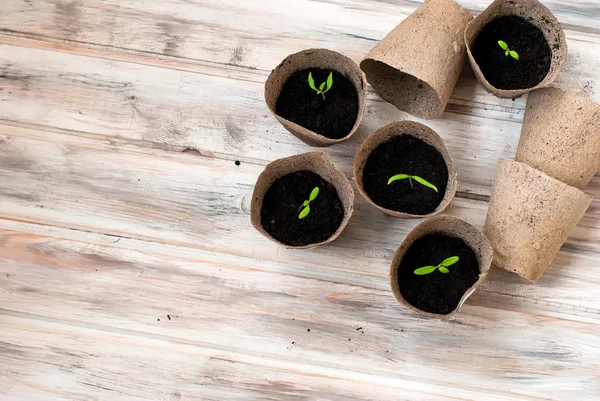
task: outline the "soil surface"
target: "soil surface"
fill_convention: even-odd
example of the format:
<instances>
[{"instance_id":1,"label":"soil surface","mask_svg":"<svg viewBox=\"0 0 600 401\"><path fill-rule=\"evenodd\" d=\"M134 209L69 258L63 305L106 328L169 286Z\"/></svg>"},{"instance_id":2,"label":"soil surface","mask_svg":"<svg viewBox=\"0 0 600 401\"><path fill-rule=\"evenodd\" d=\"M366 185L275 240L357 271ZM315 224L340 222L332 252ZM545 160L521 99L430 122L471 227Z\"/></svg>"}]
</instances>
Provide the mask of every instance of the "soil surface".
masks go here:
<instances>
[{"instance_id":1,"label":"soil surface","mask_svg":"<svg viewBox=\"0 0 600 401\"><path fill-rule=\"evenodd\" d=\"M399 266L398 277L398 283L401 294L407 302L419 309L427 312L439 314L448 314L454 310L465 293L479 278L479 266L475 252L461 239L441 234L430 234L417 239L407 251ZM448 267L449 273L444 274L438 270L426 275L415 275L414 270L428 265L437 266L444 260L453 256L459 256L458 262Z\"/></svg>"},{"instance_id":2,"label":"soil surface","mask_svg":"<svg viewBox=\"0 0 600 401\"><path fill-rule=\"evenodd\" d=\"M373 202L386 209L418 215L423 215L433 212L444 198L448 181L448 170L442 154L432 146L417 138L406 134L394 137L375 148L368 157L363 173L363 188ZM438 192L415 181L407 179L396 181L388 185L389 178L398 174L406 174L419 176L437 187Z\"/></svg>"},{"instance_id":3,"label":"soil surface","mask_svg":"<svg viewBox=\"0 0 600 401\"><path fill-rule=\"evenodd\" d=\"M274 182L265 194L261 211L261 223L265 230L278 241L291 246L303 246L322 242L330 238L340 226L344 217L344 207L334 186L314 172L306 170L301 170L281 177ZM315 187L319 187L319 192L316 198L309 203L310 211L306 217L299 219L304 201L309 199L310 194Z\"/></svg>"},{"instance_id":4,"label":"soil surface","mask_svg":"<svg viewBox=\"0 0 600 401\"><path fill-rule=\"evenodd\" d=\"M283 86L276 104L276 113L280 116L325 137L332 139L339 139L348 135L356 122L358 114L358 93L356 88L350 80L340 73L336 71L321 69L305 69L292 74ZM308 85L308 76L311 71L317 89L333 71L333 85L325 94L325 99Z\"/></svg>"},{"instance_id":5,"label":"soil surface","mask_svg":"<svg viewBox=\"0 0 600 401\"><path fill-rule=\"evenodd\" d=\"M523 18L516 16L503 16L493 20L485 26L474 40L472 48L472 54L488 82L496 88L506 90L531 88L540 83L548 74L551 64L552 52L541 30ZM507 55L498 43L500 39L508 45L509 49L518 52L519 60Z\"/></svg>"}]
</instances>

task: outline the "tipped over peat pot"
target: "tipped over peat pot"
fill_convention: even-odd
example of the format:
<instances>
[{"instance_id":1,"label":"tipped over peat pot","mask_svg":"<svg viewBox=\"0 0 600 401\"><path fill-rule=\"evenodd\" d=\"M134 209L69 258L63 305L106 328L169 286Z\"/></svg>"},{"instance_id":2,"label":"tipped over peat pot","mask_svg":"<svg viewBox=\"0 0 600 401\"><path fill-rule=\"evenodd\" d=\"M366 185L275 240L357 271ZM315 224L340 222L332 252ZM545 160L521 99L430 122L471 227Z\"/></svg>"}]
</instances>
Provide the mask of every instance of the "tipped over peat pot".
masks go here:
<instances>
[{"instance_id":1,"label":"tipped over peat pot","mask_svg":"<svg viewBox=\"0 0 600 401\"><path fill-rule=\"evenodd\" d=\"M411 121L398 121L390 124L378 130L366 139L357 150L354 162L354 173L359 191L368 201L385 213L396 217L413 218L420 218L434 215L441 212L451 203L457 188L457 175L451 157L442 140L432 129L420 123Z\"/></svg>"},{"instance_id":2,"label":"tipped over peat pot","mask_svg":"<svg viewBox=\"0 0 600 401\"><path fill-rule=\"evenodd\" d=\"M581 189L585 187L600 170L600 106L581 94L556 88L545 88L533 92L528 95L519 144L515 159L547 174L567 184Z\"/></svg>"},{"instance_id":3,"label":"tipped over peat pot","mask_svg":"<svg viewBox=\"0 0 600 401\"><path fill-rule=\"evenodd\" d=\"M468 24L464 34L469 59L478 80L487 90L497 96L507 98L520 96L524 93L551 85L558 76L567 56L567 48L565 36L560 24L548 9L536 0L495 0L490 6Z\"/></svg>"},{"instance_id":4,"label":"tipped over peat pot","mask_svg":"<svg viewBox=\"0 0 600 401\"><path fill-rule=\"evenodd\" d=\"M265 98L267 105L278 121L290 132L309 145L318 146L328 146L350 138L358 128L363 117L366 102L367 86L365 75L354 61L339 53L325 49L309 49L288 56L270 74L265 84ZM309 84L309 75L312 79L313 85Z\"/></svg>"},{"instance_id":5,"label":"tipped over peat pot","mask_svg":"<svg viewBox=\"0 0 600 401\"><path fill-rule=\"evenodd\" d=\"M354 193L348 180L325 153L315 151L276 160L270 163L260 175L254 188L251 206L251 223L259 232L272 241L290 248L311 248L331 242L338 237L346 226L353 212Z\"/></svg>"},{"instance_id":6,"label":"tipped over peat pot","mask_svg":"<svg viewBox=\"0 0 600 401\"><path fill-rule=\"evenodd\" d=\"M394 255L390 270L390 282L394 295L398 302L413 311L429 316L444 319L450 319L467 299L484 280L490 268L493 256L493 250L489 242L480 230L456 217L445 215L429 218L410 231Z\"/></svg>"},{"instance_id":7,"label":"tipped over peat pot","mask_svg":"<svg viewBox=\"0 0 600 401\"><path fill-rule=\"evenodd\" d=\"M592 197L581 191L527 165L513 160L500 159L494 179L484 231L494 249L494 264L498 267L517 274L532 282L537 281L551 263L572 230L584 214L591 203Z\"/></svg>"},{"instance_id":8,"label":"tipped over peat pot","mask_svg":"<svg viewBox=\"0 0 600 401\"><path fill-rule=\"evenodd\" d=\"M470 13L451 0L428 0L404 20L367 54L360 66L366 74L368 82L381 97L399 109L419 117L429 119L441 117L450 97L466 59L465 45L463 35L466 24L473 19Z\"/></svg>"}]
</instances>

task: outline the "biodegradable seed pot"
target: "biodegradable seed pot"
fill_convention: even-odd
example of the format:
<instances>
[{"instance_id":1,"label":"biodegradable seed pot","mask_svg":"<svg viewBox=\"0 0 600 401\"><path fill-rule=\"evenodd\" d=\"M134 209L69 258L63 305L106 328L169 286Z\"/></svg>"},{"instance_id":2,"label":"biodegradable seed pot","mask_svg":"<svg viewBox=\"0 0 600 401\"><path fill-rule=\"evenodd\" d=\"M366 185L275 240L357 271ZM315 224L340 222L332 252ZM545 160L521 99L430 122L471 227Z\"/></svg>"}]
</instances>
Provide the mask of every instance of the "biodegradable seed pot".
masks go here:
<instances>
[{"instance_id":1,"label":"biodegradable seed pot","mask_svg":"<svg viewBox=\"0 0 600 401\"><path fill-rule=\"evenodd\" d=\"M277 160L269 164L258 178L253 194L251 205L251 221L253 226L268 239L291 248L309 248L329 243L338 237L346 226L353 212L354 193L346 176L337 168L326 154L321 152L310 152Z\"/></svg>"},{"instance_id":2,"label":"biodegradable seed pot","mask_svg":"<svg viewBox=\"0 0 600 401\"><path fill-rule=\"evenodd\" d=\"M390 279L392 290L398 302L412 310L430 316L445 319L449 319L484 280L490 268L493 256L493 249L481 231L469 224L455 217L446 215L429 218L414 228L406 237L394 255L390 270Z\"/></svg>"},{"instance_id":3,"label":"biodegradable seed pot","mask_svg":"<svg viewBox=\"0 0 600 401\"><path fill-rule=\"evenodd\" d=\"M271 72L265 84L265 100L270 110L286 129L306 143L315 146L327 146L348 139L358 128L364 114L367 90L366 79L363 73L355 62L339 53L324 49L309 49L290 55Z\"/></svg>"},{"instance_id":4,"label":"biodegradable seed pot","mask_svg":"<svg viewBox=\"0 0 600 401\"><path fill-rule=\"evenodd\" d=\"M590 100L584 95L555 88L546 88L529 93L519 143L515 159L531 166L567 184L581 189L585 187L600 170L600 106Z\"/></svg>"},{"instance_id":5,"label":"biodegradable seed pot","mask_svg":"<svg viewBox=\"0 0 600 401\"><path fill-rule=\"evenodd\" d=\"M559 23L546 7L536 0L496 0L478 16L467 25L464 35L470 61L476 76L480 83L489 91L500 97L516 97L532 90L548 86L555 81L566 59L567 49L565 37Z\"/></svg>"},{"instance_id":6,"label":"biodegradable seed pot","mask_svg":"<svg viewBox=\"0 0 600 401\"><path fill-rule=\"evenodd\" d=\"M402 121L392 123L380 129L367 138L358 149L354 161L354 172L359 192L371 203L388 215L407 218L419 218L434 215L441 212L449 205L455 194L457 185L457 178L451 157L442 140L432 129L418 122Z\"/></svg>"},{"instance_id":7,"label":"biodegradable seed pot","mask_svg":"<svg viewBox=\"0 0 600 401\"><path fill-rule=\"evenodd\" d=\"M404 20L370 51L360 65L372 87L384 99L400 109L416 116L429 119L441 117L450 97L466 59L465 45L463 35L466 24L474 18L467 11L451 0L429 0Z\"/></svg>"},{"instance_id":8,"label":"biodegradable seed pot","mask_svg":"<svg viewBox=\"0 0 600 401\"><path fill-rule=\"evenodd\" d=\"M575 187L570 186L523 163L500 158L494 181L484 231L494 249L494 264L502 269L515 273L532 282L537 281L552 261L572 230L584 214L592 201L591 197Z\"/></svg>"}]
</instances>

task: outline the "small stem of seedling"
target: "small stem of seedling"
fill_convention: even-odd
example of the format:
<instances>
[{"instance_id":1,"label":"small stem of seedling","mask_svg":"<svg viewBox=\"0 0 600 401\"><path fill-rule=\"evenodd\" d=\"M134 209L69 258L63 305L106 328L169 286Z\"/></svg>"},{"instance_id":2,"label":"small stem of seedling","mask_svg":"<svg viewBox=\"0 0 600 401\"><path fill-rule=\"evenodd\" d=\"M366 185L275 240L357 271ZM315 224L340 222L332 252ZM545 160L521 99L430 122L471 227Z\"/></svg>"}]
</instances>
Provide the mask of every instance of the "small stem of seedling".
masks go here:
<instances>
[{"instance_id":1,"label":"small stem of seedling","mask_svg":"<svg viewBox=\"0 0 600 401\"><path fill-rule=\"evenodd\" d=\"M315 187L311 192L309 196L309 199L304 201L302 205L300 206L299 210L301 209L300 213L298 217L300 219L302 219L306 217L310 212L310 203L318 196L319 192L319 187Z\"/></svg>"},{"instance_id":2,"label":"small stem of seedling","mask_svg":"<svg viewBox=\"0 0 600 401\"><path fill-rule=\"evenodd\" d=\"M400 180L408 179L410 185L413 189L413 185L412 181L413 179L417 182L426 187L428 187L432 189L437 192L438 192L438 190L436 186L422 178L420 176L403 174L398 174L389 178L388 182L388 186L389 185L394 182Z\"/></svg>"},{"instance_id":3,"label":"small stem of seedling","mask_svg":"<svg viewBox=\"0 0 600 401\"><path fill-rule=\"evenodd\" d=\"M425 266L414 270L414 275L426 275L431 273L437 270L444 274L449 274L449 270L446 268L455 264L459 261L459 256L452 256L444 260L439 264L435 266L429 265L431 266Z\"/></svg>"},{"instance_id":4,"label":"small stem of seedling","mask_svg":"<svg viewBox=\"0 0 600 401\"><path fill-rule=\"evenodd\" d=\"M321 83L318 88L315 85L315 84L314 80L312 76L312 72L309 72L308 81L310 88L312 89L322 96L323 100L326 100L325 93L329 91L331 88L333 84L333 72L330 72L330 73L326 81L326 82Z\"/></svg>"}]
</instances>

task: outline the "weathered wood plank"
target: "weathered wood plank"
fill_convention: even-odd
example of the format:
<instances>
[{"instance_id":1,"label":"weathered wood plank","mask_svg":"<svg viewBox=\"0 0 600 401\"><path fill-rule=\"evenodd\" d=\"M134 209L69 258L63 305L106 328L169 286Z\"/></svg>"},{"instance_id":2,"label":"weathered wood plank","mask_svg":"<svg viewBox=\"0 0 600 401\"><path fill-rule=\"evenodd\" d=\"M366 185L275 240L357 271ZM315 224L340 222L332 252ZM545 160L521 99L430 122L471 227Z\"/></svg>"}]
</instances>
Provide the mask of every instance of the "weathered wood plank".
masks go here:
<instances>
[{"instance_id":1,"label":"weathered wood plank","mask_svg":"<svg viewBox=\"0 0 600 401\"><path fill-rule=\"evenodd\" d=\"M150 400L169 401L192 400L214 400L275 401L292 399L334 401L383 400L478 400L484 398L491 401L516 400L511 396L500 396L430 383L421 383L397 377L379 377L368 373L348 371L343 368L312 365L308 363L274 358L270 356L216 349L198 342L157 335L141 335L137 332L86 324L66 325L54 319L47 319L2 311L0 317L2 336L0 343L0 362L4 368L0 380L0 395L5 401L96 400Z\"/></svg>"},{"instance_id":2,"label":"weathered wood plank","mask_svg":"<svg viewBox=\"0 0 600 401\"><path fill-rule=\"evenodd\" d=\"M172 342L199 342L206 347L235 353L312 365L316 371L327 368L441 387L455 387L460 391L529 399L565 399L573 396L586 399L598 390L597 372L600 368L599 323L586 323L468 304L452 323L418 317L403 310L393 299L391 292L261 271L259 266L242 267L233 256L223 256L218 263L162 255L3 231L0 235L3 258L0 277L4 309L76 322L80 325L101 325L109 330L130 331L141 337L168 336ZM508 336L517 329L520 336Z\"/></svg>"},{"instance_id":3,"label":"weathered wood plank","mask_svg":"<svg viewBox=\"0 0 600 401\"><path fill-rule=\"evenodd\" d=\"M361 280L376 288L387 288L386 277L391 256L405 235L418 221L397 219L384 215L357 196L354 216L342 237L329 246L315 249L308 252L283 249L266 240L251 227L249 221L249 204L253 185L263 166L242 163L239 167L227 161L190 154L138 148L129 143L109 139L105 141L68 135L61 135L3 126L0 131L0 176L12 185L0 188L0 216L9 219L28 221L206 250L266 261L289 264L300 275L361 285ZM590 210L572 234L564 249L537 286L531 286L510 273L498 272L484 289L509 296L521 296L544 303L555 302L598 312L600 301L595 295L595 289L600 282L600 271L594 268L599 261L598 244L600 233L599 204L596 200ZM457 199L448 212L479 226L483 225L487 206L485 202ZM594 188L598 188L599 180L594 180Z\"/></svg>"},{"instance_id":4,"label":"weathered wood plank","mask_svg":"<svg viewBox=\"0 0 600 401\"><path fill-rule=\"evenodd\" d=\"M106 137L119 137L163 147L194 148L202 153L263 162L310 149L284 130L269 114L262 99L262 83L166 69L42 50L0 45L0 100L4 106L0 111L0 118L20 122L80 131ZM460 177L460 191L488 196L497 157L514 155L519 133L524 99L509 103L519 105L495 111L506 116L500 119L463 114L473 106L452 106L445 119L428 122L445 140L454 157ZM383 101L370 101L363 126L354 139L329 150L347 173L351 175L351 163L356 146L367 135L388 122L409 116ZM469 93L483 91L472 78L463 78L456 92L459 98L470 99Z\"/></svg>"}]
</instances>

